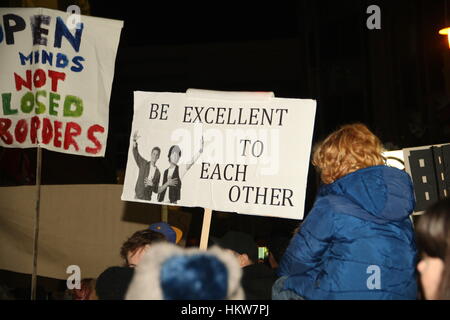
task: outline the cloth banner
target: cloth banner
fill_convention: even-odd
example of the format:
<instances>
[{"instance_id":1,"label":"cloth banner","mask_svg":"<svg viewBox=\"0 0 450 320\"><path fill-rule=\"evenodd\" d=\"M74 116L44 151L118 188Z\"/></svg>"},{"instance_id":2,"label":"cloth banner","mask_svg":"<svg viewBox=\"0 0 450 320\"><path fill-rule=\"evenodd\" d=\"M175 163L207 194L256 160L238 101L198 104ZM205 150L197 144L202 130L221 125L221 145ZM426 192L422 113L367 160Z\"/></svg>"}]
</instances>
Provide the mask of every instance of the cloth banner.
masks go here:
<instances>
[{"instance_id":1,"label":"cloth banner","mask_svg":"<svg viewBox=\"0 0 450 320\"><path fill-rule=\"evenodd\" d=\"M0 8L0 92L1 96L0 121L0 146L19 148L26 148L40 146L52 151L89 156L104 156L108 132L109 104L116 54L123 22L87 16L75 15L60 11L41 8Z\"/></svg>"}]
</instances>

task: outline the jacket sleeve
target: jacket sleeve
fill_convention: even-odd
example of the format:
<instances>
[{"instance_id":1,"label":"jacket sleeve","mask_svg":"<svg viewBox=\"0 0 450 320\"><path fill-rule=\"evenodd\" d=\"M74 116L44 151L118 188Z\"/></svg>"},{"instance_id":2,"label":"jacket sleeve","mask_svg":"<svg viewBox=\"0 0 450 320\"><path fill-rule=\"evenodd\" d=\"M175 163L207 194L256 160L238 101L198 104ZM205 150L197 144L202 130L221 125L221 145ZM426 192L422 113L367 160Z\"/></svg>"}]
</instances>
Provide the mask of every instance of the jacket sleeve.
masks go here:
<instances>
[{"instance_id":1,"label":"jacket sleeve","mask_svg":"<svg viewBox=\"0 0 450 320\"><path fill-rule=\"evenodd\" d=\"M334 228L333 213L316 204L302 224L299 231L292 239L281 260L278 272L278 276L289 276L295 274L301 274L315 268L321 263L323 255L329 247L333 238Z\"/></svg>"},{"instance_id":2,"label":"jacket sleeve","mask_svg":"<svg viewBox=\"0 0 450 320\"><path fill-rule=\"evenodd\" d=\"M134 143L133 146L133 155L137 165L140 168L143 164L145 161L145 159L139 154L138 147L137 143Z\"/></svg>"}]
</instances>

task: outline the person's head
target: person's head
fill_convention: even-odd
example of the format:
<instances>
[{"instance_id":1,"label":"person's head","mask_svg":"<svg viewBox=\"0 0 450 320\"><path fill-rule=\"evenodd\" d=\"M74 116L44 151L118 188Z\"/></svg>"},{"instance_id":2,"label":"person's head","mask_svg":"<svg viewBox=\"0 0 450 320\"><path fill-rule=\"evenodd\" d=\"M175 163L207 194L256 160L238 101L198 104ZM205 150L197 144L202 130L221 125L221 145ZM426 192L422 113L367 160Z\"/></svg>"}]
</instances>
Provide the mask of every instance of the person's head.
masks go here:
<instances>
[{"instance_id":1,"label":"person's head","mask_svg":"<svg viewBox=\"0 0 450 320\"><path fill-rule=\"evenodd\" d=\"M425 298L430 300L437 299L450 299L450 199L446 199L437 202L429 208L426 211L418 220L416 231L418 247L422 254L422 258L417 267L420 274L422 287Z\"/></svg>"},{"instance_id":2,"label":"person's head","mask_svg":"<svg viewBox=\"0 0 450 320\"><path fill-rule=\"evenodd\" d=\"M151 230L160 233L164 235L165 239L172 243L177 244L179 243L182 238L183 234L181 230L179 228L172 226L167 223L163 222L158 222L150 225L149 228Z\"/></svg>"},{"instance_id":3,"label":"person's head","mask_svg":"<svg viewBox=\"0 0 450 320\"><path fill-rule=\"evenodd\" d=\"M169 160L170 163L176 165L178 162L181 156L181 150L178 145L173 145L169 150L168 156Z\"/></svg>"},{"instance_id":4,"label":"person's head","mask_svg":"<svg viewBox=\"0 0 450 320\"><path fill-rule=\"evenodd\" d=\"M222 248L230 250L236 256L241 267L244 267L256 263L258 260L258 247L253 238L248 234L242 232L234 231L228 231L222 238L214 239L213 238L213 242Z\"/></svg>"},{"instance_id":5,"label":"person's head","mask_svg":"<svg viewBox=\"0 0 450 320\"><path fill-rule=\"evenodd\" d=\"M318 144L313 154L313 164L319 171L321 175L322 183L329 184L342 177L357 170L372 166L380 165L384 164L384 159L382 155L382 145L380 140L363 124L357 123L356 124L344 125L338 130L329 135L325 140Z\"/></svg>"},{"instance_id":6,"label":"person's head","mask_svg":"<svg viewBox=\"0 0 450 320\"><path fill-rule=\"evenodd\" d=\"M195 248L182 248L170 243L160 243L154 245L144 256L141 263L137 266L126 296L126 300L240 300L244 299L244 293L240 283L242 272L235 257L228 251L215 247L206 251Z\"/></svg>"},{"instance_id":7,"label":"person's head","mask_svg":"<svg viewBox=\"0 0 450 320\"><path fill-rule=\"evenodd\" d=\"M126 267L109 267L104 271L100 274L96 282L96 292L99 300L124 300L126 292L129 286L134 273L134 268Z\"/></svg>"},{"instance_id":8,"label":"person's head","mask_svg":"<svg viewBox=\"0 0 450 320\"><path fill-rule=\"evenodd\" d=\"M156 163L160 156L161 151L159 147L155 147L152 149L151 156L151 161L152 163Z\"/></svg>"},{"instance_id":9,"label":"person's head","mask_svg":"<svg viewBox=\"0 0 450 320\"><path fill-rule=\"evenodd\" d=\"M85 278L87 279L82 279L80 283L80 289L73 289L72 292L73 300L95 300L98 298L97 297L95 289L96 285L96 280L91 278Z\"/></svg>"},{"instance_id":10,"label":"person's head","mask_svg":"<svg viewBox=\"0 0 450 320\"><path fill-rule=\"evenodd\" d=\"M149 229L145 229L136 232L128 239L124 242L121 248L120 252L121 256L124 260L127 266L134 267L139 263L144 253L149 247L153 243L167 240L164 234Z\"/></svg>"}]
</instances>

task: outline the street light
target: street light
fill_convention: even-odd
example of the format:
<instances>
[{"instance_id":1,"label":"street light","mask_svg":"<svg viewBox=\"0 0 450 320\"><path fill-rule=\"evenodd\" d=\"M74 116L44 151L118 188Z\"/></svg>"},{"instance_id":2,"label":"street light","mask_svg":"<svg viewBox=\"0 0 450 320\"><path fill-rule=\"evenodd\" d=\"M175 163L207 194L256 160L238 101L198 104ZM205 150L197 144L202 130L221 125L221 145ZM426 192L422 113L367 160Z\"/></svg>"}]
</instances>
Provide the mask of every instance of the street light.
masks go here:
<instances>
[{"instance_id":1,"label":"street light","mask_svg":"<svg viewBox=\"0 0 450 320\"><path fill-rule=\"evenodd\" d=\"M450 27L446 27L448 28L441 29L439 32L439 34L444 35L446 35L448 37L449 45L449 49L450 47Z\"/></svg>"}]
</instances>

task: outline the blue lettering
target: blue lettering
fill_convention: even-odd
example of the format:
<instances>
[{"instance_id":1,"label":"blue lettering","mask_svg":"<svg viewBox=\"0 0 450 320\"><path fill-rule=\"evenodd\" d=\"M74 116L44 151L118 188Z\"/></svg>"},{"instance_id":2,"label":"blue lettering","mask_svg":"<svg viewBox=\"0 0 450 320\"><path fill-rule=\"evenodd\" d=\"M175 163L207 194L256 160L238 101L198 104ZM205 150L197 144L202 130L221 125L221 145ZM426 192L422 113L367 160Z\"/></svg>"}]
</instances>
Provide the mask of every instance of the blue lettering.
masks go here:
<instances>
[{"instance_id":1,"label":"blue lettering","mask_svg":"<svg viewBox=\"0 0 450 320\"><path fill-rule=\"evenodd\" d=\"M33 45L47 45L47 39L42 35L48 35L48 29L45 29L41 27L42 24L47 25L51 24L50 23L51 18L50 16L40 15L35 15L30 18L31 22L32 30Z\"/></svg>"},{"instance_id":2,"label":"blue lettering","mask_svg":"<svg viewBox=\"0 0 450 320\"><path fill-rule=\"evenodd\" d=\"M24 30L26 26L25 23L24 19L17 15L13 14L7 14L3 16L3 23L5 31L5 35L6 43L7 44L9 45L14 44L14 32L18 32ZM12 20L14 23L14 25L11 24Z\"/></svg>"},{"instance_id":3,"label":"blue lettering","mask_svg":"<svg viewBox=\"0 0 450 320\"><path fill-rule=\"evenodd\" d=\"M52 66L53 57L53 53L42 50L42 64L46 64L48 62L49 65Z\"/></svg>"},{"instance_id":4,"label":"blue lettering","mask_svg":"<svg viewBox=\"0 0 450 320\"><path fill-rule=\"evenodd\" d=\"M67 39L77 53L79 51L82 33L84 26L83 22L79 26L81 27L76 29L75 36L71 34L61 17L57 17L57 22L55 32L55 36L54 47L57 48L61 48L62 37L64 36Z\"/></svg>"},{"instance_id":5,"label":"blue lettering","mask_svg":"<svg viewBox=\"0 0 450 320\"><path fill-rule=\"evenodd\" d=\"M56 59L56 67L61 68L65 68L68 64L68 59L66 55L61 53L58 53Z\"/></svg>"},{"instance_id":6,"label":"blue lettering","mask_svg":"<svg viewBox=\"0 0 450 320\"><path fill-rule=\"evenodd\" d=\"M19 53L20 61L21 61L21 65L26 65L26 61L28 61L29 59L30 66L33 62L33 55L32 51L28 56L23 55L20 51Z\"/></svg>"},{"instance_id":7,"label":"blue lettering","mask_svg":"<svg viewBox=\"0 0 450 320\"><path fill-rule=\"evenodd\" d=\"M77 72L81 72L84 68L84 67L80 62L85 60L84 58L80 56L75 56L72 61L76 66L72 66L71 69L71 71Z\"/></svg>"}]
</instances>

